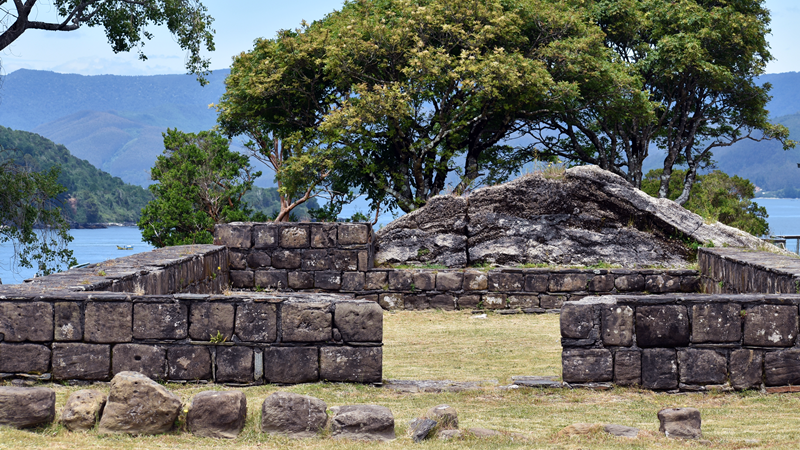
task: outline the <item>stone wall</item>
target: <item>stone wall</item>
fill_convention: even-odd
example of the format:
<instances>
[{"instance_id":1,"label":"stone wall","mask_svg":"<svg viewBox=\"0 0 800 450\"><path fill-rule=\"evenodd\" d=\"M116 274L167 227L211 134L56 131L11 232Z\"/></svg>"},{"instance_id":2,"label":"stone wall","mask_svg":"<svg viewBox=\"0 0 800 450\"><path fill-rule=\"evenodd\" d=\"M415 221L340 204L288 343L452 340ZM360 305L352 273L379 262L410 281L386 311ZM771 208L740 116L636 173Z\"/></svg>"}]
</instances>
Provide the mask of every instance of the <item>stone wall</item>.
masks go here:
<instances>
[{"instance_id":1,"label":"stone wall","mask_svg":"<svg viewBox=\"0 0 800 450\"><path fill-rule=\"evenodd\" d=\"M623 386L638 385L647 389L664 390L750 389L765 386L768 392L783 392L800 383L800 348L798 344L798 307L800 295L704 295L700 294L678 295L671 294L655 296L618 296L590 297L564 306L561 315L563 381L574 384L597 383L612 383Z\"/></svg>"},{"instance_id":2,"label":"stone wall","mask_svg":"<svg viewBox=\"0 0 800 450\"><path fill-rule=\"evenodd\" d=\"M795 294L800 293L800 258L793 256L768 252L757 252L744 249L732 248L701 248L698 254L698 261L702 275L701 284L702 292L709 293L763 293L768 294L791 293Z\"/></svg>"},{"instance_id":3,"label":"stone wall","mask_svg":"<svg viewBox=\"0 0 800 450\"><path fill-rule=\"evenodd\" d=\"M216 295L182 294L154 296L119 293L71 293L61 292L27 297L21 295L0 301L0 377L29 377L58 380L107 380L121 371L137 371L155 379L175 381L207 380L222 383L242 384L315 382L321 380L370 383L382 381L382 310L376 303L323 294L289 295Z\"/></svg>"}]
</instances>

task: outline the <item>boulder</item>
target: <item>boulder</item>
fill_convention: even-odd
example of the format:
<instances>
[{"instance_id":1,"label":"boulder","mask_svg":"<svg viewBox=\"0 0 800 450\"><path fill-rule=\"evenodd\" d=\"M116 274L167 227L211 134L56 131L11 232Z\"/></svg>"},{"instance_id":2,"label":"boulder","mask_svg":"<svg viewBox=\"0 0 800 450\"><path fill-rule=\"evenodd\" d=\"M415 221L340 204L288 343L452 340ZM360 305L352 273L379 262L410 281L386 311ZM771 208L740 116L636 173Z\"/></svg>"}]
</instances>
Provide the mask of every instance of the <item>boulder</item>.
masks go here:
<instances>
[{"instance_id":1,"label":"boulder","mask_svg":"<svg viewBox=\"0 0 800 450\"><path fill-rule=\"evenodd\" d=\"M671 438L692 439L698 439L702 437L701 426L701 416L699 410L692 408L667 408L659 411L657 415L660 422L659 431L665 433L666 436Z\"/></svg>"},{"instance_id":2,"label":"boulder","mask_svg":"<svg viewBox=\"0 0 800 450\"><path fill-rule=\"evenodd\" d=\"M328 418L326 412L327 406L325 402L316 398L298 394L283 392L275 392L265 399L262 408L261 430L265 433L283 435L293 438L305 438L314 437L324 429Z\"/></svg>"},{"instance_id":3,"label":"boulder","mask_svg":"<svg viewBox=\"0 0 800 450\"><path fill-rule=\"evenodd\" d=\"M418 443L428 438L432 431L436 428L437 424L436 420L426 419L414 419L409 424L411 436L413 441Z\"/></svg>"},{"instance_id":4,"label":"boulder","mask_svg":"<svg viewBox=\"0 0 800 450\"><path fill-rule=\"evenodd\" d=\"M459 430L442 430L438 432L437 437L442 440L458 439L462 437L462 432Z\"/></svg>"},{"instance_id":5,"label":"boulder","mask_svg":"<svg viewBox=\"0 0 800 450\"><path fill-rule=\"evenodd\" d=\"M0 387L0 425L18 428L28 428L47 424L53 421L55 417L55 392L51 389L40 387Z\"/></svg>"},{"instance_id":6,"label":"boulder","mask_svg":"<svg viewBox=\"0 0 800 450\"><path fill-rule=\"evenodd\" d=\"M79 390L70 395L62 412L61 418L62 422L67 429L71 431L87 431L93 428L99 419L106 404L106 395L99 391L95 390Z\"/></svg>"},{"instance_id":7,"label":"boulder","mask_svg":"<svg viewBox=\"0 0 800 450\"><path fill-rule=\"evenodd\" d=\"M331 421L331 436L336 439L343 439L377 441L386 441L395 439L395 426L393 414L389 408L376 405L350 405L330 408L333 414Z\"/></svg>"},{"instance_id":8,"label":"boulder","mask_svg":"<svg viewBox=\"0 0 800 450\"><path fill-rule=\"evenodd\" d=\"M428 418L436 421L441 429L458 429L458 415L456 409L449 405L443 404L431 408L427 411L426 416Z\"/></svg>"},{"instance_id":9,"label":"boulder","mask_svg":"<svg viewBox=\"0 0 800 450\"><path fill-rule=\"evenodd\" d=\"M640 430L637 428L614 424L607 424L603 428L605 432L615 436L621 437L636 438Z\"/></svg>"},{"instance_id":10,"label":"boulder","mask_svg":"<svg viewBox=\"0 0 800 450\"><path fill-rule=\"evenodd\" d=\"M194 396L186 418L187 427L192 434L203 437L233 439L237 437L244 427L247 413L247 404L245 394L240 391L204 391Z\"/></svg>"},{"instance_id":11,"label":"boulder","mask_svg":"<svg viewBox=\"0 0 800 450\"><path fill-rule=\"evenodd\" d=\"M101 418L99 428L99 434L122 434L143 435L164 433L171 430L181 408L181 399L166 389L166 388L138 372L120 372L112 379L109 397Z\"/></svg>"}]
</instances>

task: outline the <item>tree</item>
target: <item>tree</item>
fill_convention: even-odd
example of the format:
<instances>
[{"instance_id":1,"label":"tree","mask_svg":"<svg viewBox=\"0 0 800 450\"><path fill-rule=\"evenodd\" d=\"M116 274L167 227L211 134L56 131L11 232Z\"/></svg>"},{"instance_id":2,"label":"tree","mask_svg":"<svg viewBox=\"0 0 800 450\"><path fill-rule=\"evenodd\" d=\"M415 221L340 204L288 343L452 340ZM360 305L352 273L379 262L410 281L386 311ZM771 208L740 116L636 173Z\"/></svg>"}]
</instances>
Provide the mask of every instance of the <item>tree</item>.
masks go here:
<instances>
[{"instance_id":1,"label":"tree","mask_svg":"<svg viewBox=\"0 0 800 450\"><path fill-rule=\"evenodd\" d=\"M165 25L177 39L178 43L189 55L186 61L187 70L196 74L203 85L208 82L202 76L208 74L210 61L199 54L204 46L209 52L214 50L212 23L213 19L206 14L207 10L199 0L53 0L52 4L57 14L55 20L49 22L36 20L39 10L39 0L13 0L14 9L1 8L0 29L0 50L4 49L28 30L67 31L77 30L82 26L100 26L104 28L111 48L116 53L138 48L139 58L143 60L147 59L142 49L146 40L152 39L152 34L145 29L150 25ZM0 0L0 5L7 4L9 0Z\"/></svg>"},{"instance_id":2,"label":"tree","mask_svg":"<svg viewBox=\"0 0 800 450\"><path fill-rule=\"evenodd\" d=\"M205 131L198 133L185 133L169 128L164 135L165 154L159 156L151 172L152 179L158 182L149 187L155 198L144 207L138 224L144 240L157 247L192 244L212 243L214 224L236 221L245 221L251 218L251 213L241 198L252 186L254 179L260 176L260 172L251 173L247 156L229 150L229 140L214 131Z\"/></svg>"},{"instance_id":3,"label":"tree","mask_svg":"<svg viewBox=\"0 0 800 450\"><path fill-rule=\"evenodd\" d=\"M538 128L538 141L550 153L576 161L595 164L624 176L637 187L641 184L641 166L653 143L666 152L658 195L666 198L674 165L686 164L682 192L675 199L680 205L687 201L699 170L711 166L714 148L728 146L745 139L754 140L779 139L786 149L794 146L784 126L770 124L766 107L770 85L759 86L755 79L771 59L765 35L769 32L769 13L761 0L739 0L722 2L714 0L595 0L587 2L586 13L606 34L605 45L615 53L612 62L624 63L639 82L639 89L621 97L621 108L609 107L597 87L589 82L581 84L582 106L553 117ZM625 103L632 104L633 114L626 113ZM638 99L645 94L650 106Z\"/></svg>"}]
</instances>

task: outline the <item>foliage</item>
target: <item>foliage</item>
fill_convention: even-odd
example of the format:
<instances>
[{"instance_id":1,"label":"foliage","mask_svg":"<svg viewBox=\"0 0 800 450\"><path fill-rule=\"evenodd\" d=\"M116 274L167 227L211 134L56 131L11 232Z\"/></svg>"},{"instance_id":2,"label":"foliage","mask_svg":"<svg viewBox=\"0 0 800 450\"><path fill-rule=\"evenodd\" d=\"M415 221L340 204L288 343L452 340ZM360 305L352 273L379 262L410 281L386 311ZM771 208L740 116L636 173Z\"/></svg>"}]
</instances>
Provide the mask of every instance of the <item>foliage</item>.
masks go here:
<instances>
[{"instance_id":1,"label":"foliage","mask_svg":"<svg viewBox=\"0 0 800 450\"><path fill-rule=\"evenodd\" d=\"M274 219L280 211L280 196L277 188L261 188L253 185L252 188L245 193L242 199L253 211L262 213L268 218L272 217ZM300 220L306 220L311 217L310 212L315 208L319 207L317 200L312 198L307 202L293 209L291 215Z\"/></svg>"},{"instance_id":2,"label":"foliage","mask_svg":"<svg viewBox=\"0 0 800 450\"><path fill-rule=\"evenodd\" d=\"M188 52L186 63L187 70L197 75L202 84L207 83L203 76L208 74L210 61L200 56L203 46L209 51L214 51L212 18L206 14L207 10L199 0L53 0L52 6L57 15L51 22L39 20L39 11L45 5L37 5L38 0L15 1L15 11L3 10L4 15L0 21L0 50L5 49L26 31L32 29L52 31L74 31L85 25L91 27L99 26L104 29L110 46L115 53L126 52L138 47L139 59L147 60L142 48L147 40L151 40L154 35L147 29L151 26L165 25L181 47Z\"/></svg>"},{"instance_id":3,"label":"foliage","mask_svg":"<svg viewBox=\"0 0 800 450\"><path fill-rule=\"evenodd\" d=\"M214 224L236 221L244 221L251 218L251 213L242 197L252 186L254 180L261 172L251 173L248 158L229 149L229 141L215 131L206 131L198 133L185 133L169 128L164 135L164 154L159 156L152 170L152 177L157 183L150 186L154 199L145 206L138 224L144 240L157 247L213 242Z\"/></svg>"},{"instance_id":4,"label":"foliage","mask_svg":"<svg viewBox=\"0 0 800 450\"><path fill-rule=\"evenodd\" d=\"M768 216L765 208L752 201L755 187L749 180L741 178L735 175L731 177L718 170L705 175L698 175L697 181L692 188L689 199L683 206L689 210L698 214L706 219L720 222L724 224L738 228L755 236L766 235L769 231L769 226L766 220ZM662 169L656 169L647 173L642 182L642 190L652 196L657 196L662 174ZM682 193L685 174L684 170L676 170L671 174L667 199L675 199Z\"/></svg>"}]
</instances>

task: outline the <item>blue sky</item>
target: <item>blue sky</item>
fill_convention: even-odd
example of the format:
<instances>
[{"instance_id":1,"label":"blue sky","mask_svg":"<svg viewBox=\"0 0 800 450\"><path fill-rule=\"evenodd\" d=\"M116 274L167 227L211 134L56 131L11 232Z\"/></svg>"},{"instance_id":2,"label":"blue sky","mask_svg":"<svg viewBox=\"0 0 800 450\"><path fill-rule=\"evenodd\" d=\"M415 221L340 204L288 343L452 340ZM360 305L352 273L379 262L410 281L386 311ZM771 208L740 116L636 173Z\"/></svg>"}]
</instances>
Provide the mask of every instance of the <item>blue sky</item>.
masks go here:
<instances>
[{"instance_id":1,"label":"blue sky","mask_svg":"<svg viewBox=\"0 0 800 450\"><path fill-rule=\"evenodd\" d=\"M0 55L4 74L23 68L89 75L103 74L140 75L184 73L184 54L167 31L155 29L156 38L145 45L145 52L150 59L143 62L138 60L135 53L115 55L110 49L101 29L84 28L73 32L50 32L35 30L28 31ZM292 0L288 1L262 0L203 0L215 21L217 51L211 54L213 69L228 68L232 56L252 48L253 41L260 37L273 37L278 30L297 27L302 20L313 21L340 7L343 0ZM772 34L769 38L775 60L768 65L767 73L800 71L800 51L798 47L800 8L800 0L765 0L772 13ZM55 16L47 1L35 11L39 20L50 19Z\"/></svg>"}]
</instances>

